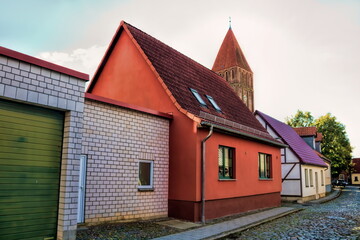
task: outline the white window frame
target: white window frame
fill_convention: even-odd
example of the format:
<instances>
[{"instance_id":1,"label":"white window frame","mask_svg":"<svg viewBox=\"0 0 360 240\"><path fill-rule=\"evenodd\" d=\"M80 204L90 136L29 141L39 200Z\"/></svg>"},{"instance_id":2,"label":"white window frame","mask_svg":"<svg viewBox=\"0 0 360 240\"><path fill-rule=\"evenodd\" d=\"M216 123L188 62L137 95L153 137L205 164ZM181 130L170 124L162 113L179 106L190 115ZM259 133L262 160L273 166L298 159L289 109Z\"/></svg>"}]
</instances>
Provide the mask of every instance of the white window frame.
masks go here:
<instances>
[{"instance_id":1,"label":"white window frame","mask_svg":"<svg viewBox=\"0 0 360 240\"><path fill-rule=\"evenodd\" d=\"M208 95L206 95L207 98L213 106L218 112L221 112L221 109L212 97Z\"/></svg>"},{"instance_id":2,"label":"white window frame","mask_svg":"<svg viewBox=\"0 0 360 240\"><path fill-rule=\"evenodd\" d=\"M154 161L150 160L139 160L138 163L138 189L149 190L155 189L154 188L153 180L154 172ZM140 177L140 163L150 163L150 185L139 185L140 183L139 179Z\"/></svg>"},{"instance_id":3,"label":"white window frame","mask_svg":"<svg viewBox=\"0 0 360 240\"><path fill-rule=\"evenodd\" d=\"M197 90L190 88L190 90L200 104L202 106L206 107L207 105L205 101L204 101L200 95Z\"/></svg>"},{"instance_id":4,"label":"white window frame","mask_svg":"<svg viewBox=\"0 0 360 240\"><path fill-rule=\"evenodd\" d=\"M310 177L309 175L310 179L310 187L314 187L313 178L313 176L312 171L313 173L312 169L309 169L309 173Z\"/></svg>"},{"instance_id":5,"label":"white window frame","mask_svg":"<svg viewBox=\"0 0 360 240\"><path fill-rule=\"evenodd\" d=\"M308 169L305 169L305 187L309 187L309 180Z\"/></svg>"}]
</instances>

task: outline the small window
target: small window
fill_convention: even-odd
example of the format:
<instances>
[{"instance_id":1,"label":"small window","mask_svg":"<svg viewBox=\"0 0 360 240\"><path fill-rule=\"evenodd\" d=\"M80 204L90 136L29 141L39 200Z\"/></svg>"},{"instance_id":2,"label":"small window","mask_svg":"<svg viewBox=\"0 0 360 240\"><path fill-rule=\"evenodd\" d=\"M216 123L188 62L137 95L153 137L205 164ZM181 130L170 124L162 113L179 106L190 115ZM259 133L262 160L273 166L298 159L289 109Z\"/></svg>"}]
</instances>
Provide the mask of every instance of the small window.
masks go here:
<instances>
[{"instance_id":1,"label":"small window","mask_svg":"<svg viewBox=\"0 0 360 240\"><path fill-rule=\"evenodd\" d=\"M206 104L204 100L202 99L200 95L197 91L197 90L190 88L191 91L197 100L202 106L206 106Z\"/></svg>"},{"instance_id":2,"label":"small window","mask_svg":"<svg viewBox=\"0 0 360 240\"><path fill-rule=\"evenodd\" d=\"M153 161L143 160L139 160L139 169L138 188L141 189L153 189Z\"/></svg>"},{"instance_id":3,"label":"small window","mask_svg":"<svg viewBox=\"0 0 360 240\"><path fill-rule=\"evenodd\" d=\"M310 181L310 187L313 187L313 182L312 169L309 169Z\"/></svg>"},{"instance_id":4,"label":"small window","mask_svg":"<svg viewBox=\"0 0 360 240\"><path fill-rule=\"evenodd\" d=\"M309 187L309 180L308 169L305 169L305 186L308 187Z\"/></svg>"},{"instance_id":5,"label":"small window","mask_svg":"<svg viewBox=\"0 0 360 240\"><path fill-rule=\"evenodd\" d=\"M323 171L322 169L320 175L321 173L321 186L324 186L324 178Z\"/></svg>"},{"instance_id":6,"label":"small window","mask_svg":"<svg viewBox=\"0 0 360 240\"><path fill-rule=\"evenodd\" d=\"M271 155L262 153L259 153L259 178L262 179L271 179Z\"/></svg>"},{"instance_id":7,"label":"small window","mask_svg":"<svg viewBox=\"0 0 360 240\"><path fill-rule=\"evenodd\" d=\"M358 176L355 176L354 179L355 183L356 182L360 181L358 180Z\"/></svg>"},{"instance_id":8,"label":"small window","mask_svg":"<svg viewBox=\"0 0 360 240\"><path fill-rule=\"evenodd\" d=\"M220 108L212 97L208 95L206 95L207 98L215 109L219 112L221 112L221 108Z\"/></svg>"},{"instance_id":9,"label":"small window","mask_svg":"<svg viewBox=\"0 0 360 240\"><path fill-rule=\"evenodd\" d=\"M233 169L234 163L234 154L235 150L236 149L223 146L219 146L218 153L218 157L219 171L218 176L219 174L219 179L233 179L234 177L234 167Z\"/></svg>"}]
</instances>

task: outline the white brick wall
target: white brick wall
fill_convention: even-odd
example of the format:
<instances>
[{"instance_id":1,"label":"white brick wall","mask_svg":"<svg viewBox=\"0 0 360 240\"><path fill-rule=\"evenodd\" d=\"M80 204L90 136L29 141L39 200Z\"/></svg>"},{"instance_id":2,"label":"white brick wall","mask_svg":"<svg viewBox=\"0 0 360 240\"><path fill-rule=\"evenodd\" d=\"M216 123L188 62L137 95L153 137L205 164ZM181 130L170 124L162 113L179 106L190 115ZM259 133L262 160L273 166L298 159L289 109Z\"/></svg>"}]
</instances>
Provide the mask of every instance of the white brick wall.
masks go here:
<instances>
[{"instance_id":1,"label":"white brick wall","mask_svg":"<svg viewBox=\"0 0 360 240\"><path fill-rule=\"evenodd\" d=\"M169 149L169 120L147 114L92 100L86 99L84 111L83 146L82 153L87 155L87 169L85 211L85 223L98 223L104 221L118 221L132 219L140 219L167 216L168 206L168 179ZM154 160L154 190L145 192L138 191L138 160Z\"/></svg>"},{"instance_id":2,"label":"white brick wall","mask_svg":"<svg viewBox=\"0 0 360 240\"><path fill-rule=\"evenodd\" d=\"M65 112L65 118L63 144L59 205L58 226L58 239L75 239L77 224L77 205L78 183L78 169L81 150L81 134L84 100L84 95L85 81L68 75L9 57L0 54L0 98L51 108Z\"/></svg>"}]
</instances>

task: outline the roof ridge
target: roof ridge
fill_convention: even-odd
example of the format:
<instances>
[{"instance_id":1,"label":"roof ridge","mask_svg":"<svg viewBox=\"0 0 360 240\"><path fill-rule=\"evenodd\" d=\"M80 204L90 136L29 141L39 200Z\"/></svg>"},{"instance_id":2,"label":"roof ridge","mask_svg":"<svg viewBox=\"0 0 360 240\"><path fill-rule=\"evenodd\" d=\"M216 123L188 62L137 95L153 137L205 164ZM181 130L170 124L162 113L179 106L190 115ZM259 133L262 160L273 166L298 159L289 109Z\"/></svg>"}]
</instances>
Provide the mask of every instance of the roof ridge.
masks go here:
<instances>
[{"instance_id":1,"label":"roof ridge","mask_svg":"<svg viewBox=\"0 0 360 240\"><path fill-rule=\"evenodd\" d=\"M302 163L311 165L322 166L326 165L322 159L318 155L314 153L312 148L308 145L292 127L268 115L256 110L254 114L257 114L273 129L276 134L280 136L283 140L292 150Z\"/></svg>"},{"instance_id":2,"label":"roof ridge","mask_svg":"<svg viewBox=\"0 0 360 240\"><path fill-rule=\"evenodd\" d=\"M223 118L263 132L267 133L265 129L257 120L235 92L225 80L215 72L156 38L126 22L122 20L101 62L90 86L87 91L91 93L92 89L95 85L98 78L117 43L120 36L126 32L135 46L139 51L151 70L154 72L155 76L166 92L177 109L196 122L200 123L200 111L204 110L209 113L222 116ZM204 99L207 105L205 109L200 105L191 92L190 88L196 89ZM221 114L216 110L205 95L210 96L214 99L221 109Z\"/></svg>"},{"instance_id":3,"label":"roof ridge","mask_svg":"<svg viewBox=\"0 0 360 240\"><path fill-rule=\"evenodd\" d=\"M169 45L163 42L140 29L124 21L123 20L124 24L125 24L133 28L134 28L144 34L154 39L158 42L170 48L178 53L183 56L189 59L198 65L206 69L211 71L216 75L222 80L226 83L226 81L214 71L211 69L198 62L192 58L182 53L176 49Z\"/></svg>"}]
</instances>

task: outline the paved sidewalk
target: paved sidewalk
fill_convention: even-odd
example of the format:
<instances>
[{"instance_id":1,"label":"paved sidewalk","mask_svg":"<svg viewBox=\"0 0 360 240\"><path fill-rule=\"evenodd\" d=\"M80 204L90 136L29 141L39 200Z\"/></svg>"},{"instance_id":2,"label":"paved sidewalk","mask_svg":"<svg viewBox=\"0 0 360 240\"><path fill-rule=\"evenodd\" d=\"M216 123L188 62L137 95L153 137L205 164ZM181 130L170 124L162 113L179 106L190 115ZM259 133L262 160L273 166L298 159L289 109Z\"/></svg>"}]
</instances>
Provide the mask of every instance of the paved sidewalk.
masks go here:
<instances>
[{"instance_id":1,"label":"paved sidewalk","mask_svg":"<svg viewBox=\"0 0 360 240\"><path fill-rule=\"evenodd\" d=\"M241 230L284 216L290 214L294 212L300 211L301 210L289 207L279 207L268 210L241 217L231 220L220 223L214 224L191 230L154 239L159 240L189 240L212 239L216 239Z\"/></svg>"},{"instance_id":2,"label":"paved sidewalk","mask_svg":"<svg viewBox=\"0 0 360 240\"><path fill-rule=\"evenodd\" d=\"M327 202L336 198L341 194L342 190L341 189L337 189L333 191L327 196L316 200L309 201L304 203L303 205L310 204L321 204Z\"/></svg>"}]
</instances>

